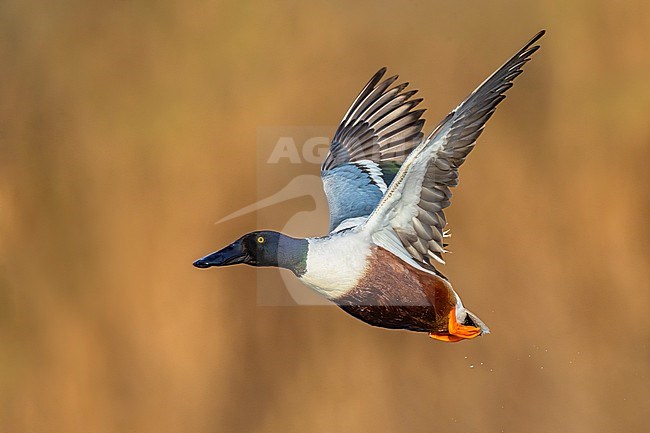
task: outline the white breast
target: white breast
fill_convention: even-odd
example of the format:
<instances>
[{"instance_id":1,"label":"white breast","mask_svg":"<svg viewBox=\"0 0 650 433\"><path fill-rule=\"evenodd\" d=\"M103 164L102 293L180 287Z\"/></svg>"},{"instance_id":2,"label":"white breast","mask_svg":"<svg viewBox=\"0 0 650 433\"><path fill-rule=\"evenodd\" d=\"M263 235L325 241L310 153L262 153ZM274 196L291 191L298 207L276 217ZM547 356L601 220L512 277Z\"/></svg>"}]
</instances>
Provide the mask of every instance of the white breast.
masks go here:
<instances>
[{"instance_id":1,"label":"white breast","mask_svg":"<svg viewBox=\"0 0 650 433\"><path fill-rule=\"evenodd\" d=\"M340 297L353 288L366 272L368 256L370 252L370 237L365 233L352 230L335 235L330 238L312 238L308 240L309 246L305 274L302 275L301 280L310 287L330 299Z\"/></svg>"}]
</instances>

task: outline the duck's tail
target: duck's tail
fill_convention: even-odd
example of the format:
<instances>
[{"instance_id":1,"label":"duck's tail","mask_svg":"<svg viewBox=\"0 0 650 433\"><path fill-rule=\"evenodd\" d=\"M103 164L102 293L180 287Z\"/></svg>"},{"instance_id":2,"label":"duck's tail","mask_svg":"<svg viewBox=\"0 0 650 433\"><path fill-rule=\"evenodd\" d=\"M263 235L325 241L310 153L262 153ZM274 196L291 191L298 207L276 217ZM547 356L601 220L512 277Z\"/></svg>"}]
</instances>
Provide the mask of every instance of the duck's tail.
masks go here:
<instances>
[{"instance_id":1,"label":"duck's tail","mask_svg":"<svg viewBox=\"0 0 650 433\"><path fill-rule=\"evenodd\" d=\"M457 342L466 339L472 339L490 332L488 327L474 314L467 310L460 304L450 310L448 321L448 327L446 332L430 332L429 336L434 339L447 342Z\"/></svg>"},{"instance_id":2,"label":"duck's tail","mask_svg":"<svg viewBox=\"0 0 650 433\"><path fill-rule=\"evenodd\" d=\"M475 314L468 310L466 310L467 316L466 321L467 323L468 319L477 327L481 329L481 335L485 334L489 334L490 332L489 328L478 318Z\"/></svg>"}]
</instances>

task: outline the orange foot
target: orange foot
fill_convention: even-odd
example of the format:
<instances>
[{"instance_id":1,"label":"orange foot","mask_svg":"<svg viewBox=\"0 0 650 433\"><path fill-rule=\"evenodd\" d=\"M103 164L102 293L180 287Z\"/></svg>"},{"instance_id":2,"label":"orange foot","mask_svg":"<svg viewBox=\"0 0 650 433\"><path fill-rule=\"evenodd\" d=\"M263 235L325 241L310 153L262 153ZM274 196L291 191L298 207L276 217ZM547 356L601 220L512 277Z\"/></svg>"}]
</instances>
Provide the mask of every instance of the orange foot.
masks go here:
<instances>
[{"instance_id":1,"label":"orange foot","mask_svg":"<svg viewBox=\"0 0 650 433\"><path fill-rule=\"evenodd\" d=\"M474 326L463 325L457 322L455 308L452 308L449 315L448 329L448 333L440 334L429 333L429 336L434 339L447 342L457 342L462 340L475 338L481 334L481 329Z\"/></svg>"}]
</instances>

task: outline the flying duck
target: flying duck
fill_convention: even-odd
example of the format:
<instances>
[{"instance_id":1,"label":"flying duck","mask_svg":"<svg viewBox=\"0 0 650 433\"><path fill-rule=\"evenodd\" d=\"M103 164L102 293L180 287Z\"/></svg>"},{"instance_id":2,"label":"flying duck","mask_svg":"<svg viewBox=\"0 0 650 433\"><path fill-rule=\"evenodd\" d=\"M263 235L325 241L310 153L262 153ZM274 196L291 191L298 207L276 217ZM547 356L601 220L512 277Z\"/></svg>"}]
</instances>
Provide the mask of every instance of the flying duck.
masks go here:
<instances>
[{"instance_id":1,"label":"flying duck","mask_svg":"<svg viewBox=\"0 0 650 433\"><path fill-rule=\"evenodd\" d=\"M328 234L322 237L295 238L273 231L256 231L245 235L231 244L194 262L194 267L203 268L241 264L288 268L305 284L356 318L373 326L422 332L437 340L454 342L489 333L488 327L474 314L466 309L450 282L435 266L445 263L442 256L447 251L444 209L450 205L451 189L458 184L458 171L487 122L526 63L539 46L534 44L546 33L542 30L476 89L425 138L422 132L424 110L416 108L423 99L413 99L416 90L406 91L407 83L393 85L398 76L383 79L386 69L380 69L363 88L345 115L332 140L321 170L321 177L329 206L330 222Z\"/></svg>"}]
</instances>

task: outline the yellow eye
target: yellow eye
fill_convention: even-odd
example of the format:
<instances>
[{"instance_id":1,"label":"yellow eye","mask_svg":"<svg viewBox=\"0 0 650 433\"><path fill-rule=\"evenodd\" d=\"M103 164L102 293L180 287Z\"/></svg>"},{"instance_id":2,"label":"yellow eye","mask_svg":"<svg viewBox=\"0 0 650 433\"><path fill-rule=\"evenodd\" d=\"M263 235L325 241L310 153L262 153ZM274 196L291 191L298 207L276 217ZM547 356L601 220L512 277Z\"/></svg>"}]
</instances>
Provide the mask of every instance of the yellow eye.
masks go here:
<instances>
[{"instance_id":1,"label":"yellow eye","mask_svg":"<svg viewBox=\"0 0 650 433\"><path fill-rule=\"evenodd\" d=\"M263 236L259 236L257 239L257 241L260 245L261 244L265 242L265 240Z\"/></svg>"}]
</instances>

